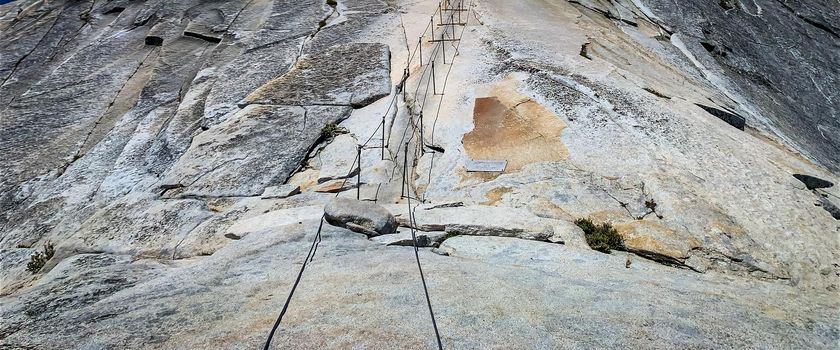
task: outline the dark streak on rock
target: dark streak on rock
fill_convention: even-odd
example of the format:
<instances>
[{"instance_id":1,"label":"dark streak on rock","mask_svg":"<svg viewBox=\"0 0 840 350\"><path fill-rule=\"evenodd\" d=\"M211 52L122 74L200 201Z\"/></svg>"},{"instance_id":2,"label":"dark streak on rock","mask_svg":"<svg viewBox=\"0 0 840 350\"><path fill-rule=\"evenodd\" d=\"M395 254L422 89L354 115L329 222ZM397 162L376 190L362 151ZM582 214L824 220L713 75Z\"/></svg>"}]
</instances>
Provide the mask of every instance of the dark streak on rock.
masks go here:
<instances>
[{"instance_id":1,"label":"dark streak on rock","mask_svg":"<svg viewBox=\"0 0 840 350\"><path fill-rule=\"evenodd\" d=\"M738 129L743 131L745 127L745 118L735 113L730 111L726 111L716 108L699 104L695 104L707 112L724 121L734 127Z\"/></svg>"},{"instance_id":2,"label":"dark streak on rock","mask_svg":"<svg viewBox=\"0 0 840 350\"><path fill-rule=\"evenodd\" d=\"M220 43L222 39L221 38L209 36L198 33L186 31L183 34L184 36L196 38L207 41L213 43Z\"/></svg>"}]
</instances>

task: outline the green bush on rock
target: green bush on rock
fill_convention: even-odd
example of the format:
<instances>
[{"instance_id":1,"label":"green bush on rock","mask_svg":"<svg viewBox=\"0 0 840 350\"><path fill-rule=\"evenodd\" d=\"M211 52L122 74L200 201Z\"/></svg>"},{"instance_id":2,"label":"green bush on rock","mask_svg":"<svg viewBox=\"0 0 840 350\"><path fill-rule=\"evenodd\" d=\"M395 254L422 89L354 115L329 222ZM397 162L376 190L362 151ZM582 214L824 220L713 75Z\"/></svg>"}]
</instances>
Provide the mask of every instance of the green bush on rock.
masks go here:
<instances>
[{"instance_id":1,"label":"green bush on rock","mask_svg":"<svg viewBox=\"0 0 840 350\"><path fill-rule=\"evenodd\" d=\"M613 250L624 250L624 245L622 239L615 228L614 229L610 223L603 223L597 225L587 218L581 218L574 221L575 224L583 230L587 244L593 249L605 253L609 253Z\"/></svg>"},{"instance_id":2,"label":"green bush on rock","mask_svg":"<svg viewBox=\"0 0 840 350\"><path fill-rule=\"evenodd\" d=\"M32 274L36 274L46 263L46 262L52 258L55 252L54 245L48 241L44 243L44 251L37 251L32 255L30 256L30 260L27 266L27 271L31 272Z\"/></svg>"}]
</instances>

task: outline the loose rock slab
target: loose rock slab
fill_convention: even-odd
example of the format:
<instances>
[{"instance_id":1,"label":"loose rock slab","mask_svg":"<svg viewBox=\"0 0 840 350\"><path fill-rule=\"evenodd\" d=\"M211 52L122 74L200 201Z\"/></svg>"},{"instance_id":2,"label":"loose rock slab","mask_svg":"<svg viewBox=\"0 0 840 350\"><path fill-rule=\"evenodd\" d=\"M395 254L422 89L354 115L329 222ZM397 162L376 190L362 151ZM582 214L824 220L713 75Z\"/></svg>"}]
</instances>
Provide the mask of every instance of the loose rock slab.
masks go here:
<instances>
[{"instance_id":1,"label":"loose rock slab","mask_svg":"<svg viewBox=\"0 0 840 350\"><path fill-rule=\"evenodd\" d=\"M325 217L328 223L332 225L349 229L366 235L372 237L396 232L397 226L396 218L387 210L381 206L373 203L341 198L334 198L329 202L325 208Z\"/></svg>"}]
</instances>

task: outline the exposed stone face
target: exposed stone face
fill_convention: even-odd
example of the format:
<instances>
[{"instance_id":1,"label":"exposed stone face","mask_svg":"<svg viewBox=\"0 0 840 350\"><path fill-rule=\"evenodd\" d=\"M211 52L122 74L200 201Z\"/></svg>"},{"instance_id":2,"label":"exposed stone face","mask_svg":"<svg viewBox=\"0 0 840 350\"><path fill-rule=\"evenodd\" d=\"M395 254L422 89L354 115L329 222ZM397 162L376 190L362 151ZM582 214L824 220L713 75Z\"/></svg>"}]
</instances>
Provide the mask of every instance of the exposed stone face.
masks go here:
<instances>
[{"instance_id":1,"label":"exposed stone face","mask_svg":"<svg viewBox=\"0 0 840 350\"><path fill-rule=\"evenodd\" d=\"M351 135L343 134L337 136L322 150L315 155L310 162L311 166L319 171L319 175L318 182L321 183L337 179L342 179L353 176L359 173L360 168L357 156L359 149L359 142Z\"/></svg>"},{"instance_id":2,"label":"exposed stone face","mask_svg":"<svg viewBox=\"0 0 840 350\"><path fill-rule=\"evenodd\" d=\"M415 232L414 237L409 229L404 231L393 234L380 235L372 238L371 240L375 242L392 246L413 246L415 245L419 247L435 247L446 238L446 234L443 232Z\"/></svg>"},{"instance_id":3,"label":"exposed stone face","mask_svg":"<svg viewBox=\"0 0 840 350\"><path fill-rule=\"evenodd\" d=\"M438 3L403 0L106 1L18 0L0 7L0 314L0 349L116 348L159 349L261 348L308 251L319 241L274 341L273 348L435 348L414 254L419 256L444 348L835 348L840 339L838 200L836 113L838 7L824 0L803 3L728 1L672 3L663 0L477 1L458 27L428 21ZM591 250L574 221L580 217L614 226L627 250L605 254ZM55 254L34 274L26 266L47 241L55 245ZM435 60L435 88L430 87L431 53L446 51L448 61ZM448 39L446 46L431 41L426 27Z\"/></svg>"},{"instance_id":4,"label":"exposed stone face","mask_svg":"<svg viewBox=\"0 0 840 350\"><path fill-rule=\"evenodd\" d=\"M301 58L290 72L280 78L274 79L247 96L240 105L259 104L284 105L345 105L357 107L366 105L389 94L391 88L388 70L390 66L390 53L386 45L378 44L348 44L333 47L312 56Z\"/></svg>"},{"instance_id":5,"label":"exposed stone face","mask_svg":"<svg viewBox=\"0 0 840 350\"><path fill-rule=\"evenodd\" d=\"M422 210L416 215L414 228L423 231L442 231L450 236L463 235L514 237L532 240L547 241L550 237L552 241L571 240L570 244L580 246L583 238L583 232L570 222L539 217L526 210L500 207L475 205L471 206L438 207L432 206L421 206ZM401 226L412 227L405 206L389 205L389 209L397 213L397 218Z\"/></svg>"},{"instance_id":6,"label":"exposed stone face","mask_svg":"<svg viewBox=\"0 0 840 350\"><path fill-rule=\"evenodd\" d=\"M677 32L700 63L715 74L724 76L732 82L732 89L744 95L746 99L740 107L752 112L747 125L768 125L795 142L804 152L836 173L840 173L840 106L832 92L840 83L840 33L837 29L840 9L834 0L794 2L780 0L751 3L736 1L731 9L723 8L717 1L699 2L685 2L662 0L642 0L657 18L673 31Z\"/></svg>"},{"instance_id":7,"label":"exposed stone face","mask_svg":"<svg viewBox=\"0 0 840 350\"><path fill-rule=\"evenodd\" d=\"M569 345L570 339L587 347L702 347L717 348L738 344L751 347L803 347L829 349L836 343L836 297L806 298L793 287L752 280L720 280L686 270L674 269L638 258L626 269L626 256L603 254L561 245L507 238L463 236L447 239L442 246L451 256L440 256L423 249L420 254L445 345L454 348L504 347L514 344L529 348L554 348ZM302 253L308 249L319 223L316 218L275 228L275 234L247 235L209 257L169 267L146 259L132 262L127 257L88 253L66 260L42 278L29 293L4 298L2 346L17 347L63 348L114 347L185 349L190 348L218 348L220 344L235 344L250 348L260 347L287 295L276 290L292 288ZM435 346L411 247L384 246L350 231L325 225L318 255L311 263L286 316L300 321L278 333L272 346L283 348L306 348L300 341L329 348L357 347L386 348L395 344ZM624 322L619 325L604 323L605 313ZM379 292L387 297L361 298ZM442 275L458 276L444 281Z\"/></svg>"},{"instance_id":8,"label":"exposed stone face","mask_svg":"<svg viewBox=\"0 0 840 350\"><path fill-rule=\"evenodd\" d=\"M259 196L267 187L283 183L301 164L309 150L321 137L321 128L328 123L338 123L347 117L351 111L350 107L334 106L312 106L306 107L253 105L247 107L216 127L195 137L191 148L182 156L162 182L162 187L177 187L166 195L193 196Z\"/></svg>"}]
</instances>

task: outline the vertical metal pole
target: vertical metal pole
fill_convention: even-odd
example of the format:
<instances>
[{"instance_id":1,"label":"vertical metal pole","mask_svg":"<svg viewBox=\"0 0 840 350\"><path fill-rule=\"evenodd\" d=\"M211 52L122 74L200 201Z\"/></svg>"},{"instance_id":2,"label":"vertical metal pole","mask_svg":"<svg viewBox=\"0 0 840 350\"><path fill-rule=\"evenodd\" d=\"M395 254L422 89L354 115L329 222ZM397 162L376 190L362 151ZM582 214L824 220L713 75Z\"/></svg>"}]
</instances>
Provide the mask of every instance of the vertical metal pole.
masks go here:
<instances>
[{"instance_id":1,"label":"vertical metal pole","mask_svg":"<svg viewBox=\"0 0 840 350\"><path fill-rule=\"evenodd\" d=\"M432 14L430 22L431 34L430 38L433 40L434 38L434 17Z\"/></svg>"},{"instance_id":2,"label":"vertical metal pole","mask_svg":"<svg viewBox=\"0 0 840 350\"><path fill-rule=\"evenodd\" d=\"M362 168L361 163L362 159L361 158L362 147L360 144L357 148L357 149L358 167L359 165L357 176L357 200L360 200L360 188L361 170Z\"/></svg>"},{"instance_id":3,"label":"vertical metal pole","mask_svg":"<svg viewBox=\"0 0 840 350\"><path fill-rule=\"evenodd\" d=\"M383 114L381 127L382 127L381 151L381 159L385 161L385 132L386 114ZM396 97L394 100L395 100L396 103Z\"/></svg>"},{"instance_id":4,"label":"vertical metal pole","mask_svg":"<svg viewBox=\"0 0 840 350\"><path fill-rule=\"evenodd\" d=\"M446 64L446 55L445 51L446 43L444 36L445 31L446 33L446 28L444 28L444 31L441 36L441 43L443 50L443 63Z\"/></svg>"},{"instance_id":5,"label":"vertical metal pole","mask_svg":"<svg viewBox=\"0 0 840 350\"><path fill-rule=\"evenodd\" d=\"M418 44L419 58L420 66L423 66L422 51L422 38L421 36L418 40Z\"/></svg>"},{"instance_id":6,"label":"vertical metal pole","mask_svg":"<svg viewBox=\"0 0 840 350\"><path fill-rule=\"evenodd\" d=\"M436 95L435 74L434 61L432 61L431 70L431 74L433 89L433 94Z\"/></svg>"},{"instance_id":7,"label":"vertical metal pole","mask_svg":"<svg viewBox=\"0 0 840 350\"><path fill-rule=\"evenodd\" d=\"M403 182L401 190L401 198L405 198L406 192L405 190L408 183L407 180L407 164L408 146L408 142L405 143L404 154L404 159L403 178Z\"/></svg>"},{"instance_id":8,"label":"vertical metal pole","mask_svg":"<svg viewBox=\"0 0 840 350\"><path fill-rule=\"evenodd\" d=\"M439 3L439 11L438 9L441 25L443 22L442 14L443 14L442 10L441 3Z\"/></svg>"},{"instance_id":9,"label":"vertical metal pole","mask_svg":"<svg viewBox=\"0 0 840 350\"><path fill-rule=\"evenodd\" d=\"M450 15L450 23L453 23L453 25L451 25L452 29L452 39L455 39L455 30L454 13L453 11Z\"/></svg>"}]
</instances>

